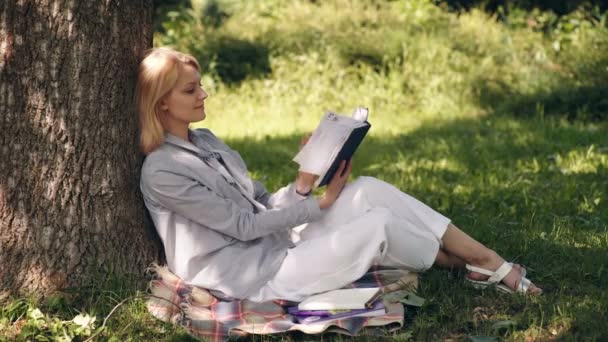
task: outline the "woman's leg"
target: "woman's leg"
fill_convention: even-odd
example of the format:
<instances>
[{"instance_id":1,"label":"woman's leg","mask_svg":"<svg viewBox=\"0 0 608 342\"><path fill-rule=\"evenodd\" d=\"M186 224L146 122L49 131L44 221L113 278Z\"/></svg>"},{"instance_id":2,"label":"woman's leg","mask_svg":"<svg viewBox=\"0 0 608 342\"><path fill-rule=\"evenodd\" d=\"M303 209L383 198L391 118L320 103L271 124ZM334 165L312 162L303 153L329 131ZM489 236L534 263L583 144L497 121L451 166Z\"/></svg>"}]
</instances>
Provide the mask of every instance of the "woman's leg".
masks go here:
<instances>
[{"instance_id":1,"label":"woman's leg","mask_svg":"<svg viewBox=\"0 0 608 342\"><path fill-rule=\"evenodd\" d=\"M437 252L437 256L435 260L435 264L439 266L452 269L453 268L464 268L466 263L460 258L448 253L441 249Z\"/></svg>"},{"instance_id":2,"label":"woman's leg","mask_svg":"<svg viewBox=\"0 0 608 342\"><path fill-rule=\"evenodd\" d=\"M355 182L348 184L336 202L326 213L321 221L325 227L334 227L346 223L370 209L380 207L387 208L394 216L407 220L410 224L406 227L417 227L421 232L431 232L442 246L434 259L435 264L446 267L463 267L467 264L495 271L505 261L497 253L473 239L449 222L450 220L418 200L387 183L372 177L359 177ZM521 269L520 265L514 265L512 270L504 280L505 284L511 288L515 288L520 279ZM394 242L404 239L404 237L389 238L389 249L394 252L399 244ZM472 272L468 275L471 279L478 280L488 279L484 275ZM387 234L391 235L391 231L396 232L400 235L414 233L410 231L399 232L395 229L388 229ZM408 255L403 255L407 264L412 263ZM529 292L540 291L535 286L531 286ZM401 227L407 226L401 223ZM311 233L315 229L309 229Z\"/></svg>"},{"instance_id":3,"label":"woman's leg","mask_svg":"<svg viewBox=\"0 0 608 342\"><path fill-rule=\"evenodd\" d=\"M450 223L442 239L443 243L443 251L439 253L437 263L442 264L445 260L447 255L449 259L457 258L461 259L468 264L492 271L496 270L506 261L494 251L486 247L463 232L457 227ZM521 267L518 265L514 265L513 270L502 280L510 289L516 289L521 278ZM468 275L471 279L480 280L485 279L488 277L478 273L472 272ZM531 293L537 293L541 290L532 284L527 292Z\"/></svg>"},{"instance_id":4,"label":"woman's leg","mask_svg":"<svg viewBox=\"0 0 608 342\"><path fill-rule=\"evenodd\" d=\"M357 208L360 213L362 208L376 208L380 207L389 209L395 217L407 220L420 230L430 232L435 236L439 243L443 235L450 220L429 206L392 185L381 180L371 177L360 177L346 187L337 202L344 196L350 208ZM356 202L356 206L351 204Z\"/></svg>"},{"instance_id":5,"label":"woman's leg","mask_svg":"<svg viewBox=\"0 0 608 342\"><path fill-rule=\"evenodd\" d=\"M448 268L465 267L465 262L461 259L442 250L437 251L442 243L442 238L450 220L425 204L388 183L372 177L359 177L353 182L348 184L342 192L334 205L324 212L323 218L316 224L308 226L300 233L300 237L304 240L318 237L328 233L328 227L338 227L363 214L373 208L386 208L392 213L393 219L391 223L386 226L389 237L389 257L382 261L388 266L420 271L427 269L434 263Z\"/></svg>"}]
</instances>

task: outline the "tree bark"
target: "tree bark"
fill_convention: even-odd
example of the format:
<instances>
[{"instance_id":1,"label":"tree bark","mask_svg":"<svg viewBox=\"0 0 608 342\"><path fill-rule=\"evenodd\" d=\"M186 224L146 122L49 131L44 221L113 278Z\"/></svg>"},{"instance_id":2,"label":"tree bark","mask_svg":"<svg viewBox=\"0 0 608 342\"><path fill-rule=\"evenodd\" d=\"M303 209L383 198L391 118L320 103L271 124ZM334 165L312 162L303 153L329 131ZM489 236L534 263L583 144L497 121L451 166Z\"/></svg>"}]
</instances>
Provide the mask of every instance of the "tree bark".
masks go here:
<instances>
[{"instance_id":1,"label":"tree bark","mask_svg":"<svg viewBox=\"0 0 608 342\"><path fill-rule=\"evenodd\" d=\"M141 278L147 265L158 258L159 248L152 231L145 223L145 212L138 185L142 157L137 144L137 117L133 98L139 57L152 43L152 2L139 0L28 0L1 0L0 5L0 206L0 291L43 294L58 289L88 285L101 280L109 274Z\"/></svg>"}]
</instances>

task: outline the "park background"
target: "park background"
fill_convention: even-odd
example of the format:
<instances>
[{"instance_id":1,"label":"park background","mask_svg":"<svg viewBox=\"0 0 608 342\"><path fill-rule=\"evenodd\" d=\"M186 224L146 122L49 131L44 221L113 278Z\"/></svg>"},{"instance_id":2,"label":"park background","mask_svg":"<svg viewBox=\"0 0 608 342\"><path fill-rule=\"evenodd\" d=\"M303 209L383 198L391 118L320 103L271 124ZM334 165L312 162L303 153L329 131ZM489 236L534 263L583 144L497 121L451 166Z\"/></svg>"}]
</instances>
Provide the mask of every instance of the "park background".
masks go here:
<instances>
[{"instance_id":1,"label":"park background","mask_svg":"<svg viewBox=\"0 0 608 342\"><path fill-rule=\"evenodd\" d=\"M373 127L356 156L353 175L369 175L386 180L437 209L478 240L529 269L531 279L546 291L540 298L526 298L470 289L460 273L434 269L422 275L419 295L427 300L423 308L406 310L406 326L390 335L394 340L490 339L521 340L602 340L608 338L608 294L608 95L608 16L603 2L555 1L374 1L370 0L294 1L194 0L190 3L158 1L155 20L154 46L171 46L194 54L203 66L202 84L211 95L206 103L207 120L194 126L208 127L242 154L254 178L263 179L272 191L295 178L296 165L291 161L302 135L315 127L321 115L328 110L347 113L360 104L369 108ZM71 302L60 296L42 302L18 297L1 307L0 335L23 340L61 337L64 332L81 341L96 333L104 318L123 299L144 294L145 289L111 279ZM159 322L147 314L141 297L121 305L95 340L155 340L186 341L191 339L184 331ZM71 320L78 314L97 321L84 327ZM301 339L302 334L262 338L267 341ZM349 338L326 336L342 341Z\"/></svg>"}]
</instances>

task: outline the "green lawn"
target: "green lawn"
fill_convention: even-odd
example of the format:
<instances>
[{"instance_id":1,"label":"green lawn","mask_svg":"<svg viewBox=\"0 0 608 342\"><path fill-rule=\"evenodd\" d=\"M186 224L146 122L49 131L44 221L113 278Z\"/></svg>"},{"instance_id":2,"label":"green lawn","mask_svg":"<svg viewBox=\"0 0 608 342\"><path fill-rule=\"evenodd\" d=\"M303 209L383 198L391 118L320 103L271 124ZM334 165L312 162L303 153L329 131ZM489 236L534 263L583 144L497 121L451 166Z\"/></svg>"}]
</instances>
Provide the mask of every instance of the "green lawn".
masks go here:
<instances>
[{"instance_id":1,"label":"green lawn","mask_svg":"<svg viewBox=\"0 0 608 342\"><path fill-rule=\"evenodd\" d=\"M195 53L205 69L203 81L211 95L207 102L208 119L194 126L208 127L242 154L255 178L264 179L271 191L294 179L297 165L292 162L301 135L312 130L326 109L347 113L360 104L369 107L372 129L356 155L352 176L371 175L393 184L450 217L456 225L509 260L526 265L531 279L546 291L541 297L528 298L472 289L464 282L462 273L434 269L422 275L419 295L427 299L423 308L406 310L406 326L391 336L396 340L431 340L491 337L508 340L608 340L608 73L608 32L605 19L584 20L586 12L574 12L561 19L545 12L514 12L507 22L500 22L490 15L477 10L459 15L441 9L425 1L272 1L243 3L225 0L217 2L225 14L215 27L198 15L200 2L194 1L195 10L178 12L155 37L155 45L171 45ZM23 299L10 299L0 314L0 335L16 331L28 308L40 306L49 319L72 319L79 310L97 316L97 328L118 302L145 289L108 280L97 288L79 291L78 301L57 300L39 304ZM97 337L102 340L151 340L184 341L190 339L184 331L156 321L145 312L142 298L124 304L108 321L108 329ZM303 339L302 334L261 338L265 341Z\"/></svg>"},{"instance_id":2,"label":"green lawn","mask_svg":"<svg viewBox=\"0 0 608 342\"><path fill-rule=\"evenodd\" d=\"M499 320L513 320L515 325L507 337L515 340L530 336L547 339L555 335L591 338L606 337L608 265L608 214L605 209L608 184L608 137L598 124L572 124L553 118L516 118L490 115L480 118L453 119L425 124L409 132L392 136L374 135L365 141L357 155L353 175L371 175L387 181L429 204L451 218L455 224L508 259L524 264L529 269L531 278L546 291L542 297L527 299L488 291L482 292L469 288L461 275L441 270L433 270L422 275L420 295L428 299L427 305L419 310L409 312L407 331L412 331L415 339L432 340L442 337L470 335L496 335L491 326ZM298 134L277 138L266 138L254 143L249 138L229 139L230 144L242 152L255 176L268 176L268 184L272 189L294 177L294 164L289 162L298 143Z\"/></svg>"}]
</instances>

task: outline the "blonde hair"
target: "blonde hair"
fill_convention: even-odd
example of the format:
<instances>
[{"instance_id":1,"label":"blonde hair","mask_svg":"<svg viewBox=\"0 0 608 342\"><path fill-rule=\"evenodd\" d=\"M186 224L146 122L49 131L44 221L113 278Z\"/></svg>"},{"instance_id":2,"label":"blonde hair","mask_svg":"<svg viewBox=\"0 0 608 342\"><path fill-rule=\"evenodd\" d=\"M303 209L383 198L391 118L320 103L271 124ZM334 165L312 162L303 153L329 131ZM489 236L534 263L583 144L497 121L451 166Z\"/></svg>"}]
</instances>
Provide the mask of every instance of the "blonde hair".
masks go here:
<instances>
[{"instance_id":1,"label":"blonde hair","mask_svg":"<svg viewBox=\"0 0 608 342\"><path fill-rule=\"evenodd\" d=\"M147 51L139 66L138 78L136 90L136 100L139 113L140 133L140 146L143 152L147 155L163 144L164 140L163 114L159 107L159 101L168 95L177 82L180 70L185 65L189 65L195 68L200 72L200 66L196 59L191 55L179 52L169 48L154 48Z\"/></svg>"}]
</instances>

